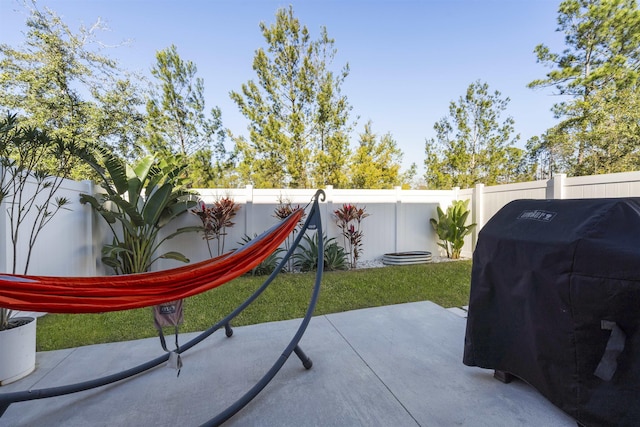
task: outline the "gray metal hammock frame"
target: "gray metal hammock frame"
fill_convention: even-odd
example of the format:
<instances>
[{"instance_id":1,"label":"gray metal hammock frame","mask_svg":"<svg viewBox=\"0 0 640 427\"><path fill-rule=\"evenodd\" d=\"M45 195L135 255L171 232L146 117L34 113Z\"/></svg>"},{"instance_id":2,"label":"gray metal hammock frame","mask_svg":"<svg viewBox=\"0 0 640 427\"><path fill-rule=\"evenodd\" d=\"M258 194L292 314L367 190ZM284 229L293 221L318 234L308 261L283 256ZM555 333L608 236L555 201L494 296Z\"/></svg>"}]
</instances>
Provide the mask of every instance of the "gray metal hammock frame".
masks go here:
<instances>
[{"instance_id":1,"label":"gray metal hammock frame","mask_svg":"<svg viewBox=\"0 0 640 427\"><path fill-rule=\"evenodd\" d=\"M325 201L325 194L323 190L317 190L311 201L312 206L307 218L294 241L274 271L257 290L233 311L217 323L180 347L177 351L180 355L198 344L218 330L224 328L227 338L234 333L229 323L262 294L283 268L292 255L307 230L314 230L321 235L317 240L318 244L318 251L317 268L314 285L306 313L292 339L272 366L257 383L235 402L206 422L201 426L219 426L238 412L259 394L276 375L292 353L296 354L306 369L311 369L312 361L300 348L299 343L313 315L319 294L323 273L324 260L323 233L318 201ZM161 356L147 362L118 373L87 381L62 386L0 394L0 418L12 403L23 402L27 401L71 394L104 386L129 378L156 367L168 361L170 354L166 353Z\"/></svg>"}]
</instances>

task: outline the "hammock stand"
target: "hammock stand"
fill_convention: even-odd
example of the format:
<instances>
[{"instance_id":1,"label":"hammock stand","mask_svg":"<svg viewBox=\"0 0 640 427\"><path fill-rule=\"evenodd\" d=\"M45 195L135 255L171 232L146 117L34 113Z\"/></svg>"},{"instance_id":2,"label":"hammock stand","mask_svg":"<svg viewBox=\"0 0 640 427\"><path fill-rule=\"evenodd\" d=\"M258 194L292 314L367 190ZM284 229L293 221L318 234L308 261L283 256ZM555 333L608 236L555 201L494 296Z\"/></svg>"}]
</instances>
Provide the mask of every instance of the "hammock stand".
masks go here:
<instances>
[{"instance_id":1,"label":"hammock stand","mask_svg":"<svg viewBox=\"0 0 640 427\"><path fill-rule=\"evenodd\" d=\"M304 317L292 339L272 366L257 383L235 402L201 426L219 426L238 412L260 393L279 371L293 351L306 369L311 369L312 361L302 350L298 344L302 337L310 321L317 302L323 273L324 257L323 238L318 238L318 266L311 298ZM312 198L312 206L307 218L294 241L274 271L257 290L233 311L217 323L180 347L177 352L181 354L198 344L218 330L224 327L226 336L230 337L233 333L230 322L262 294L283 268L299 244L303 236L307 230L315 230L322 235L322 227L319 209L319 200L325 201L325 194L323 190L318 190ZM0 418L13 402L14 403L65 395L96 388L120 381L154 368L169 360L170 354L166 353L161 356L147 362L118 373L95 379L63 386L15 392L0 394Z\"/></svg>"}]
</instances>

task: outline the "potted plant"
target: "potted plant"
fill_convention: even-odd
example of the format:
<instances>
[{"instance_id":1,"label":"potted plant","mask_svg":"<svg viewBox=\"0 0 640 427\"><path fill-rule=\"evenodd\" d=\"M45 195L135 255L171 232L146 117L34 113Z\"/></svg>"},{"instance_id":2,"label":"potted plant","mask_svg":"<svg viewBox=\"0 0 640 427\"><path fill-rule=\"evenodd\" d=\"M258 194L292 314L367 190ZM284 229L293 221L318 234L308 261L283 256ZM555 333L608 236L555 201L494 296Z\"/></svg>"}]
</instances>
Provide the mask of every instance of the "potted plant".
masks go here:
<instances>
[{"instance_id":1,"label":"potted plant","mask_svg":"<svg viewBox=\"0 0 640 427\"><path fill-rule=\"evenodd\" d=\"M9 272L27 274L33 249L42 230L61 209L67 209L68 199L56 196L56 192L69 174L74 159L80 152L73 143L49 136L47 132L34 128L20 126L18 116L8 113L0 119L0 208L6 210L10 230L7 236L10 240L12 257ZM35 368L36 340L36 322L34 317L14 317L9 309L0 307L0 385L8 384L30 374ZM26 250L22 260L18 261L18 252L26 241Z\"/></svg>"}]
</instances>

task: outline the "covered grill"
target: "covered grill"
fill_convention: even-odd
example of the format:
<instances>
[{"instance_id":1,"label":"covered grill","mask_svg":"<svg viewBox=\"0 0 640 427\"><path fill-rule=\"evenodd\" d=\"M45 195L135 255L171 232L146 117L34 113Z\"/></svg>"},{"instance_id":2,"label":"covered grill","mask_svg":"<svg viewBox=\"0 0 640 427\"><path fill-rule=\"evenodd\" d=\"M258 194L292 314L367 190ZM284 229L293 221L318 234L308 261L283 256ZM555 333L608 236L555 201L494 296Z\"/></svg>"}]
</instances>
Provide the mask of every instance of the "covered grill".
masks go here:
<instances>
[{"instance_id":1,"label":"covered grill","mask_svg":"<svg viewBox=\"0 0 640 427\"><path fill-rule=\"evenodd\" d=\"M640 198L629 199L517 200L503 207L482 229L474 252L471 289L463 364L510 373L529 383L553 403L586 426L615 425L640 425Z\"/></svg>"}]
</instances>

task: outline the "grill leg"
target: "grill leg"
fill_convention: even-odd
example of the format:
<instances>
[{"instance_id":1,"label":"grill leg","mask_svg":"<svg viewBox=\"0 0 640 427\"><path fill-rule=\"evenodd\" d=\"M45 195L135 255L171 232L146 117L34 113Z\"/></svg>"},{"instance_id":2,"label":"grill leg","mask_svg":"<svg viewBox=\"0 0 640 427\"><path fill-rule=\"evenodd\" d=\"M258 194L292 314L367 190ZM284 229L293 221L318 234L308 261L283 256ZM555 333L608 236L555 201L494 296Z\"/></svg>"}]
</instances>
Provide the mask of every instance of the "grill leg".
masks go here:
<instances>
[{"instance_id":1,"label":"grill leg","mask_svg":"<svg viewBox=\"0 0 640 427\"><path fill-rule=\"evenodd\" d=\"M510 383L514 378L515 377L511 374L507 372L496 370L494 372L494 378L495 378L502 382L506 384Z\"/></svg>"}]
</instances>

